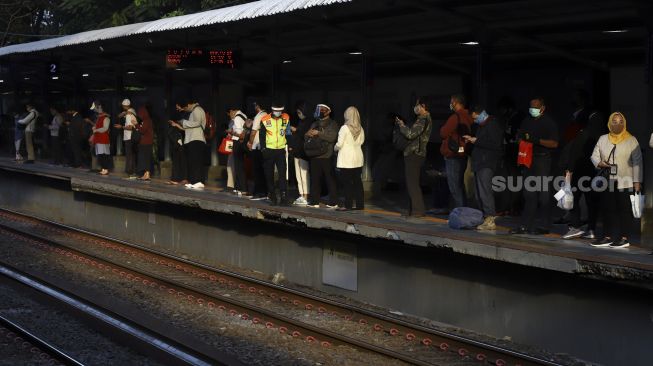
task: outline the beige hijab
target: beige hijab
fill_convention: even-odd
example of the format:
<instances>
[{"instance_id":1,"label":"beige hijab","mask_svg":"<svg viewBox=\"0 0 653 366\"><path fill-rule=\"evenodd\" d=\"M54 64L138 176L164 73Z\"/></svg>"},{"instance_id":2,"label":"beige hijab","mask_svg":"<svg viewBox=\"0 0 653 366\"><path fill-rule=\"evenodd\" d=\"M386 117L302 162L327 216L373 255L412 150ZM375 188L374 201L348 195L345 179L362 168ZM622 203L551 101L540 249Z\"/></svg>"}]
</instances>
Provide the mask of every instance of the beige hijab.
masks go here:
<instances>
[{"instance_id":1,"label":"beige hijab","mask_svg":"<svg viewBox=\"0 0 653 366\"><path fill-rule=\"evenodd\" d=\"M360 134L362 130L361 121L359 112L356 107L351 106L347 108L344 114L345 121L345 125L347 125L355 141Z\"/></svg>"}]
</instances>

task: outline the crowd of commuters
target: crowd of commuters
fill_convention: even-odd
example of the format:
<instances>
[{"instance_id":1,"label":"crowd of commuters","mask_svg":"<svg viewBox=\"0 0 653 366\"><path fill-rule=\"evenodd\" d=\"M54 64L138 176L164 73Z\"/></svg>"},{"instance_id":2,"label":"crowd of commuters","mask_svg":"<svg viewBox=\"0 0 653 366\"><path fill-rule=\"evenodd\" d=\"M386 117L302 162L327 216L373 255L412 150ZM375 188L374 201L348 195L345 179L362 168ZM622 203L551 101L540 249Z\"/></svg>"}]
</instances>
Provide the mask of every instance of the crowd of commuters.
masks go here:
<instances>
[{"instance_id":1,"label":"crowd of commuters","mask_svg":"<svg viewBox=\"0 0 653 366\"><path fill-rule=\"evenodd\" d=\"M483 213L484 219L477 230L496 230L499 211L514 215L521 209L520 224L511 230L511 234L544 235L551 231L554 187L548 177L567 176L574 193L574 205L558 223L569 223L569 228L563 239L592 239L592 246L623 248L630 245L629 239L635 232L635 221L631 212L630 195L642 190L643 172L642 152L636 138L628 132L625 114L618 112L612 113L607 121L588 102L588 94L580 91L576 95L576 111L564 132L550 114L542 97L531 99L526 117L507 99L500 101L497 115L492 115L482 106L468 108L466 98L459 94L452 95L449 102L450 114L443 122L434 122L428 99L418 98L413 109L415 118L406 120L394 114L395 131L392 143L403 157L409 217L423 217L426 213L420 180L433 130L438 136L439 153L442 158L450 208L474 205ZM312 117L305 102L298 102L293 111L287 111L283 103L276 102L267 107L255 101L251 119L238 107L229 107L226 112L228 124L225 138L231 147L227 153L227 190L240 197L256 200L269 200L271 205L321 207L342 211L363 210L365 206L362 172L365 160L362 147L365 143L365 132L358 109L352 106L346 109L340 124L328 104L316 104ZM53 163L60 164L66 160L72 167L81 166L85 138L97 158L101 175L108 175L112 167L110 134L111 118L100 101L92 103L93 118L83 118L78 110L70 109L64 113L54 106L49 109L52 119L47 127L50 134ZM196 100L188 99L176 105L177 117L170 120L168 134L172 159L172 173L167 183L193 189L203 189L206 179L205 166L210 116ZM125 173L132 179L151 180L153 132L152 118L147 108L135 109L128 98L121 102L122 111L113 127L120 131L125 153ZM40 115L33 105L26 104L26 113L15 119L16 160L22 162L21 143L27 150L26 164L34 162L34 128ZM465 176L468 166L473 175L473 198L466 197ZM522 183L498 189L494 181L497 176ZM583 205L588 208L586 225L580 220ZM516 164L519 155L529 155L527 163ZM297 186L297 195L291 197L290 186ZM595 182L603 183L609 188L597 189ZM521 146L531 146L527 152L521 151ZM519 195L524 196L521 208ZM649 144L653 149L653 134Z\"/></svg>"}]
</instances>

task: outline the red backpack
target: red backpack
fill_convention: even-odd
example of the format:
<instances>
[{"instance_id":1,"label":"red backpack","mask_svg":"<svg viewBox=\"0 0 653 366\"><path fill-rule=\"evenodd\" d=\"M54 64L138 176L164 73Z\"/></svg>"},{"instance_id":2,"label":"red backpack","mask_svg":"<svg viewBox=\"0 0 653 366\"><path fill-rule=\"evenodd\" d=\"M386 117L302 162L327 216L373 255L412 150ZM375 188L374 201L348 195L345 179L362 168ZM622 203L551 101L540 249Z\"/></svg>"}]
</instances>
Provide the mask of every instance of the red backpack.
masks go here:
<instances>
[{"instance_id":1,"label":"red backpack","mask_svg":"<svg viewBox=\"0 0 653 366\"><path fill-rule=\"evenodd\" d=\"M216 123L212 116L207 112L205 112L206 124L203 128L204 136L207 141L208 141L214 138L216 134L217 128Z\"/></svg>"}]
</instances>

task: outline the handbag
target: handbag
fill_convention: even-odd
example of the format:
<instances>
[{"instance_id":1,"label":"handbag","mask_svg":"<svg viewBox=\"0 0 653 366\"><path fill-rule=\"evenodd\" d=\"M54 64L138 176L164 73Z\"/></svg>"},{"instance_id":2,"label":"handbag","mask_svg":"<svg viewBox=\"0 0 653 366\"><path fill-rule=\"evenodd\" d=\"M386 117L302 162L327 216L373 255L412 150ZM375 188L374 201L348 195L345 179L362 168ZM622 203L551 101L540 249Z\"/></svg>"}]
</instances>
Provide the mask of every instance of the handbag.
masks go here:
<instances>
[{"instance_id":1,"label":"handbag","mask_svg":"<svg viewBox=\"0 0 653 366\"><path fill-rule=\"evenodd\" d=\"M605 179L606 182L609 181L611 174L611 168L609 167L604 167L606 168L601 168L598 170L595 178L601 178ZM614 156L616 148L616 145L614 145L606 161L609 161L611 157L612 158L614 164L615 158Z\"/></svg>"},{"instance_id":2,"label":"handbag","mask_svg":"<svg viewBox=\"0 0 653 366\"><path fill-rule=\"evenodd\" d=\"M139 144L142 136L142 133L138 130L133 128L131 136L131 140L133 144Z\"/></svg>"},{"instance_id":3,"label":"handbag","mask_svg":"<svg viewBox=\"0 0 653 366\"><path fill-rule=\"evenodd\" d=\"M517 161L517 165L520 166L522 165L530 168L532 164L533 156L533 143L522 140L519 142L519 147Z\"/></svg>"},{"instance_id":4,"label":"handbag","mask_svg":"<svg viewBox=\"0 0 653 366\"><path fill-rule=\"evenodd\" d=\"M403 135L399 129L395 127L393 131L392 140L393 146L398 150L403 152L408 146L410 144L410 140L409 140Z\"/></svg>"},{"instance_id":5,"label":"handbag","mask_svg":"<svg viewBox=\"0 0 653 366\"><path fill-rule=\"evenodd\" d=\"M631 195L630 194L630 198L632 209L633 217L637 219L640 219L645 205L645 196L643 195L639 192L635 192L635 194Z\"/></svg>"},{"instance_id":6,"label":"handbag","mask_svg":"<svg viewBox=\"0 0 653 366\"><path fill-rule=\"evenodd\" d=\"M323 155L327 153L329 149L329 143L326 141L318 137L310 137L305 140L304 145L304 152L307 157L312 158L317 157Z\"/></svg>"},{"instance_id":7,"label":"handbag","mask_svg":"<svg viewBox=\"0 0 653 366\"><path fill-rule=\"evenodd\" d=\"M88 142L90 146L96 145L95 144L95 134L91 134L89 138L88 137Z\"/></svg>"},{"instance_id":8,"label":"handbag","mask_svg":"<svg viewBox=\"0 0 653 366\"><path fill-rule=\"evenodd\" d=\"M233 141L231 135L227 135L227 136L223 138L218 148L218 153L222 154L223 155L228 155L232 154L233 150Z\"/></svg>"}]
</instances>

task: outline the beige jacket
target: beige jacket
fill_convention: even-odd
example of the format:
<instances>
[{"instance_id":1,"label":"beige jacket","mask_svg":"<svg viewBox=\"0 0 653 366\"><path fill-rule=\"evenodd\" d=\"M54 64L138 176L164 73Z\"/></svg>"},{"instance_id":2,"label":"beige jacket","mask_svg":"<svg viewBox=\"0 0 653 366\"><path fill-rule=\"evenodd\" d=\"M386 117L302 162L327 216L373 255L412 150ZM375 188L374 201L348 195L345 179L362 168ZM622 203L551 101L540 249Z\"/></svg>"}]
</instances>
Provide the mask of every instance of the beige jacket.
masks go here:
<instances>
[{"instance_id":1,"label":"beige jacket","mask_svg":"<svg viewBox=\"0 0 653 366\"><path fill-rule=\"evenodd\" d=\"M617 166L617 175L618 189L628 189L633 188L633 182L643 183L643 165L641 149L636 138L633 136L615 146L614 162ZM607 134L600 137L594 149L591 159L594 166L598 168L598 164L603 161L613 165L613 158L608 159L614 146L610 141Z\"/></svg>"}]
</instances>

